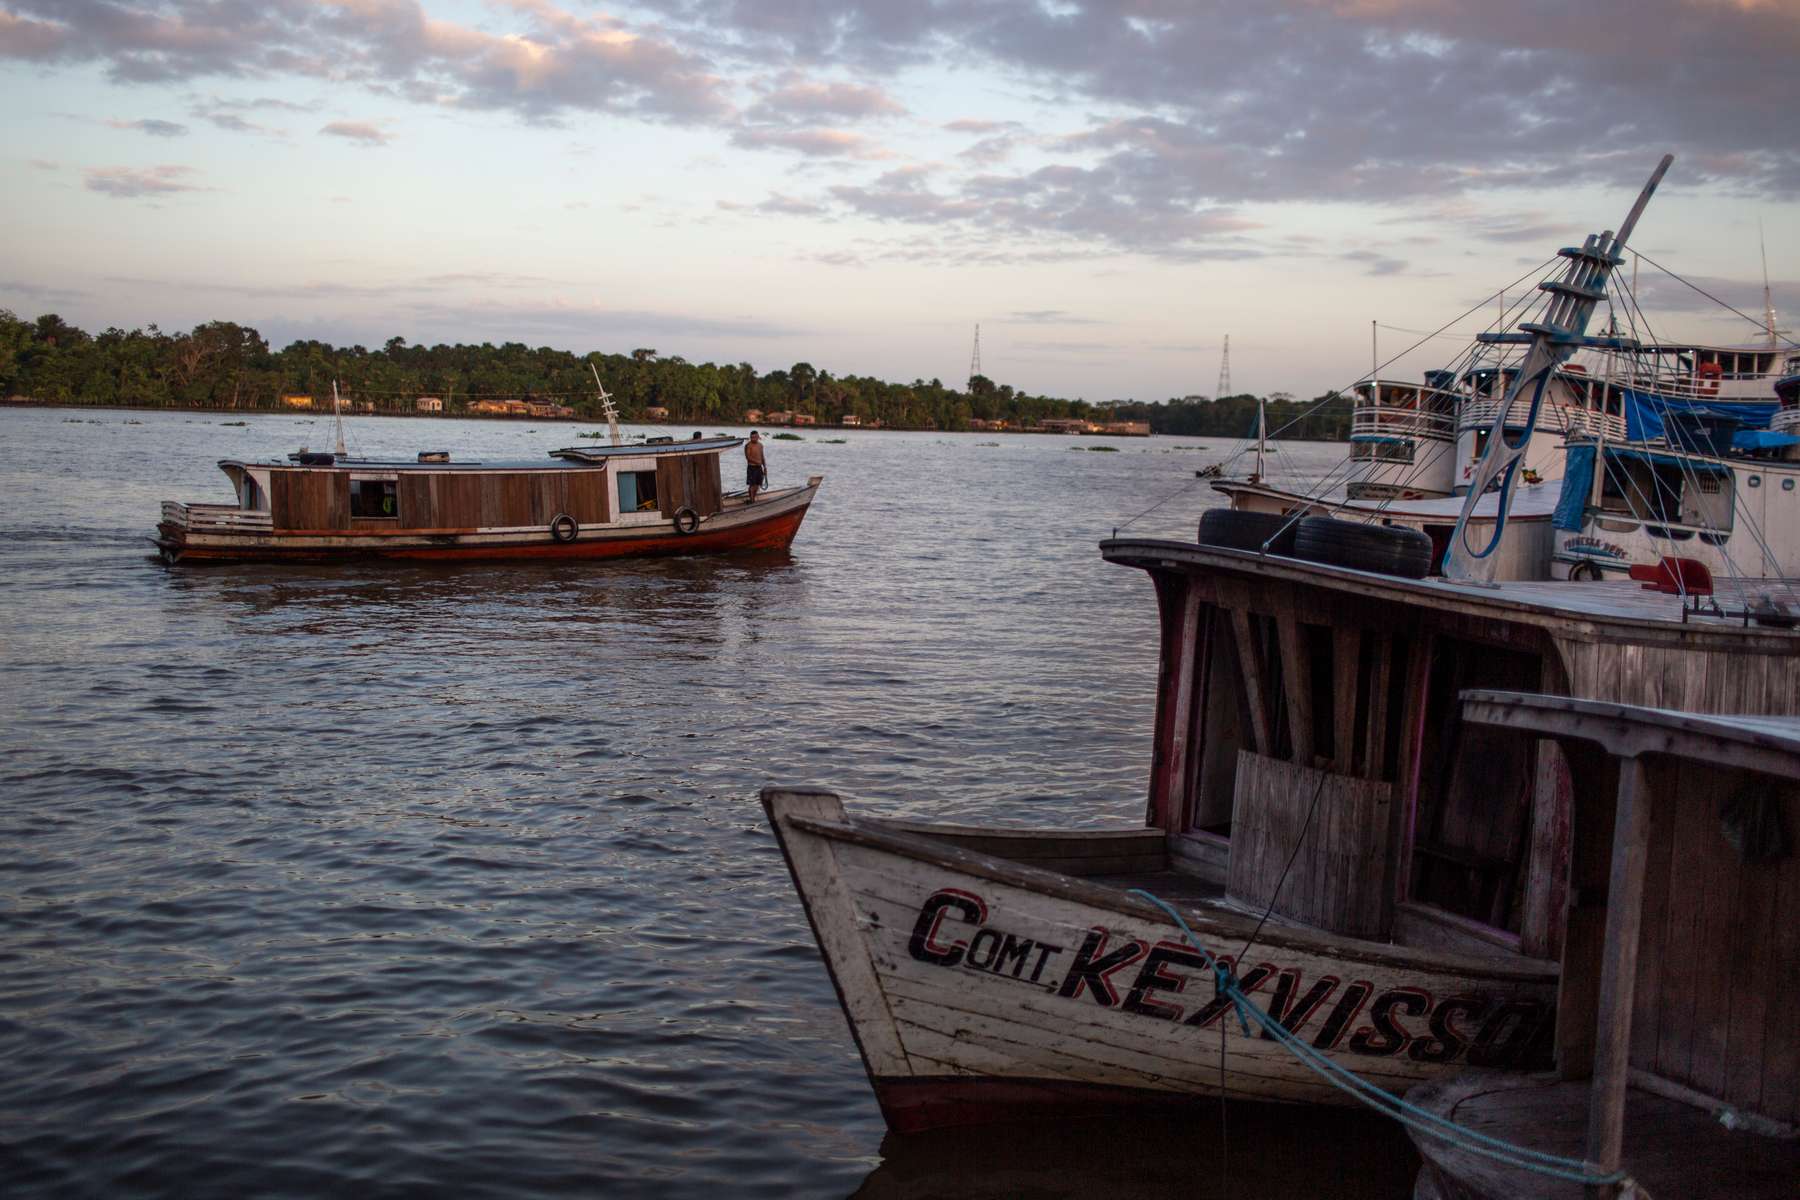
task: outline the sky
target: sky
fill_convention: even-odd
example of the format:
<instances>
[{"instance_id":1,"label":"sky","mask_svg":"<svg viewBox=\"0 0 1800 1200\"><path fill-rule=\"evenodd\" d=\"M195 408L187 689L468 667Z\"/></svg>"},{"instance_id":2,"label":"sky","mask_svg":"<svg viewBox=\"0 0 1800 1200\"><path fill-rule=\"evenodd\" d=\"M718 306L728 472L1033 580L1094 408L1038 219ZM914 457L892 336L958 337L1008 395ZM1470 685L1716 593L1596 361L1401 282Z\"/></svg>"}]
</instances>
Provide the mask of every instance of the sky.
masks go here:
<instances>
[{"instance_id":1,"label":"sky","mask_svg":"<svg viewBox=\"0 0 1800 1200\"><path fill-rule=\"evenodd\" d=\"M53 311L79 326L180 330L216 318L255 326L277 349L300 337L359 344L508 341L616 353L649 347L666 356L963 385L979 324L982 373L1027 392L1100 401L1214 393L1228 335L1231 391L1318 395L1398 355L1382 374L1408 378L1454 357L1459 342L1428 331L1473 332L1491 319L1497 290L1536 279L1557 248L1619 223L1662 153L1676 161L1632 242L1650 259L1758 319L1765 266L1779 313L1800 313L1800 0L1094 0L638 0L0 0L0 306L27 317ZM1659 336L1754 341L1757 329L1645 264L1638 294Z\"/></svg>"}]
</instances>

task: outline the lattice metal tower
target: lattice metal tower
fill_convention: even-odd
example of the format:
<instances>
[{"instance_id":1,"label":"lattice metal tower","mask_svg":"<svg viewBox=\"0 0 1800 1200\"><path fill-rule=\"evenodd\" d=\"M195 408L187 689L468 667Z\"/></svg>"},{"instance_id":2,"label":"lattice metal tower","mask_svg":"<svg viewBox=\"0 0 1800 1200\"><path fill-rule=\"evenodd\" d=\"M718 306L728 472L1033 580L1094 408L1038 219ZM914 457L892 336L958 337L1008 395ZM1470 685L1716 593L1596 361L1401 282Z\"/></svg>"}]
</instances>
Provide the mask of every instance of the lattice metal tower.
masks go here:
<instances>
[{"instance_id":1,"label":"lattice metal tower","mask_svg":"<svg viewBox=\"0 0 1800 1200\"><path fill-rule=\"evenodd\" d=\"M971 389L974 379L982 374L980 354L979 324L975 324L974 338L971 362L969 370L969 377Z\"/></svg>"},{"instance_id":2,"label":"lattice metal tower","mask_svg":"<svg viewBox=\"0 0 1800 1200\"><path fill-rule=\"evenodd\" d=\"M1224 338L1219 375L1214 400L1221 399L1230 394L1231 383L1230 378L1229 345L1228 333Z\"/></svg>"}]
</instances>

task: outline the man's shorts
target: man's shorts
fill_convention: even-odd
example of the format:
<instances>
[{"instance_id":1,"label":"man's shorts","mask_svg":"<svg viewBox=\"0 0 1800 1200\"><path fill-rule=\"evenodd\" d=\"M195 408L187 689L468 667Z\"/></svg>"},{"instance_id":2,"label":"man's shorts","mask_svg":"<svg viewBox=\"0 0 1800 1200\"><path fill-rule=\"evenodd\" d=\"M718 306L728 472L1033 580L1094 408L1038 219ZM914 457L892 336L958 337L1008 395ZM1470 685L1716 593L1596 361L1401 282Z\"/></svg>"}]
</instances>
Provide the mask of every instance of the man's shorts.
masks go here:
<instances>
[{"instance_id":1,"label":"man's shorts","mask_svg":"<svg viewBox=\"0 0 1800 1200\"><path fill-rule=\"evenodd\" d=\"M747 464L747 487L760 488L764 485L766 474L764 467L754 464Z\"/></svg>"}]
</instances>

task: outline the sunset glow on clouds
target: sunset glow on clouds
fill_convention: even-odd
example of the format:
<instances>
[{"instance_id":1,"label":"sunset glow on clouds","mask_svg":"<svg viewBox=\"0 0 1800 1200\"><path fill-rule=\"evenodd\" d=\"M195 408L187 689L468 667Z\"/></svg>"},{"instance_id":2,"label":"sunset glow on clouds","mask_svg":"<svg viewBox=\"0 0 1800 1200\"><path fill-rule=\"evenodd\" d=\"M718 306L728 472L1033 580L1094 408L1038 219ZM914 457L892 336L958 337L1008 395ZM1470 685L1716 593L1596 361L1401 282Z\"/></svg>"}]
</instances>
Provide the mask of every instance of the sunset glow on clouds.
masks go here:
<instances>
[{"instance_id":1,"label":"sunset glow on clouds","mask_svg":"<svg viewBox=\"0 0 1800 1200\"><path fill-rule=\"evenodd\" d=\"M1677 158L1637 245L1751 312L1761 310L1760 222L1780 308L1800 311L1799 1L1604 0L1580 6L1409 0L1289 0L1264 4L659 0L609 7L545 0L0 0L0 76L10 114L0 141L9 245L0 305L33 316L46 304L88 328L241 319L279 344L299 335L359 343L516 340L614 352L642 345L690 358L960 382L976 321L988 374L1027 390L1097 399L1211 392L1226 332L1238 388L1313 393L1368 369L1370 322L1431 329L1588 231L1615 224L1661 152ZM1667 308L1663 332L1743 339L1755 334L1644 280ZM1408 375L1434 364L1424 351L1394 369Z\"/></svg>"}]
</instances>

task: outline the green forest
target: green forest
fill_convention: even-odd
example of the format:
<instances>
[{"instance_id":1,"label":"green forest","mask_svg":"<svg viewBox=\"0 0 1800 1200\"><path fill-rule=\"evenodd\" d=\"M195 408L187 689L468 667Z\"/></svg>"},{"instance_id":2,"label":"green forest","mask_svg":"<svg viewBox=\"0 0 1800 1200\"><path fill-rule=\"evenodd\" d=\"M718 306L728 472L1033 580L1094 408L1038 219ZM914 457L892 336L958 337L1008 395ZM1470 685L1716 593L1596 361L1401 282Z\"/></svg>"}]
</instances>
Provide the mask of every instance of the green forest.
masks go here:
<instances>
[{"instance_id":1,"label":"green forest","mask_svg":"<svg viewBox=\"0 0 1800 1200\"><path fill-rule=\"evenodd\" d=\"M1257 396L1175 398L1164 402L1118 401L1101 404L1031 395L978 375L961 391L936 379L897 383L853 375L834 375L805 362L759 374L751 364L696 363L648 348L583 354L517 343L421 346L396 336L376 350L301 339L275 351L255 329L225 321L206 322L185 333L166 333L156 327L88 333L49 313L29 321L0 308L0 397L42 404L237 410L276 409L284 396L308 395L328 406L333 382L356 410L412 414L421 396L443 399L445 415L468 415L471 403L484 399L519 399L567 404L584 420L599 415L591 368L597 370L625 420L640 420L652 408L665 409L672 424L738 423L749 411L792 411L834 425L846 414L893 429L967 430L974 421L1004 420L1010 428L1027 428L1046 418L1148 422L1155 434L1242 437L1254 431ZM1349 431L1349 399L1330 394L1302 402L1277 392L1267 401L1269 428L1291 439L1343 440Z\"/></svg>"}]
</instances>

